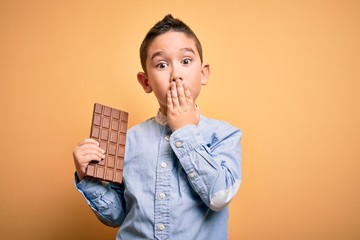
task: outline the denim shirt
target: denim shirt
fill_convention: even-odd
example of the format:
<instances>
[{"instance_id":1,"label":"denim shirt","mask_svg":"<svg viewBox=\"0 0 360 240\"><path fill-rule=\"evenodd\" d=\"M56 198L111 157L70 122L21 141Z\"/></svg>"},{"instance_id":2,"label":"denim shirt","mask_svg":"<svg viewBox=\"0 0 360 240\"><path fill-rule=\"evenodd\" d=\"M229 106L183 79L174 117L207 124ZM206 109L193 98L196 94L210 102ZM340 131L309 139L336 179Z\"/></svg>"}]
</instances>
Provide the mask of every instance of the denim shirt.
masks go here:
<instances>
[{"instance_id":1,"label":"denim shirt","mask_svg":"<svg viewBox=\"0 0 360 240\"><path fill-rule=\"evenodd\" d=\"M80 182L75 178L76 186L100 221L109 226L120 227L116 240L141 239L176 239L217 240L228 239L228 205L235 195L241 183L241 150L240 141L242 134L238 129L225 122L208 118L201 116L199 125L189 125L172 132L166 122L166 117L159 112L157 116L135 126L129 129L127 134L123 180L123 184L106 183L87 177Z\"/></svg>"}]
</instances>

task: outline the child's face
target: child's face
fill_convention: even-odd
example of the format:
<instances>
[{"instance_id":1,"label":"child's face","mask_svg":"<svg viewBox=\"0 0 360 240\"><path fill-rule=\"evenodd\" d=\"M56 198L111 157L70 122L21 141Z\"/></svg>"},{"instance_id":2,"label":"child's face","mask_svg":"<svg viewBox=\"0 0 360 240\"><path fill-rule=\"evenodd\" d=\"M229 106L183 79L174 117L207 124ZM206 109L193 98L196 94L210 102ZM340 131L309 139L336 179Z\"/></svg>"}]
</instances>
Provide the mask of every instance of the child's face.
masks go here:
<instances>
[{"instance_id":1,"label":"child's face","mask_svg":"<svg viewBox=\"0 0 360 240\"><path fill-rule=\"evenodd\" d=\"M146 65L147 73L139 73L138 76L139 83L143 86L145 92L149 93L153 91L160 105L161 111L166 115L166 95L170 87L170 82L180 79L186 87L190 89L194 102L200 93L201 85L205 85L207 82L209 70L209 65L201 63L200 57L193 39L180 32L174 32L170 31L156 37L150 45L147 54Z\"/></svg>"}]
</instances>

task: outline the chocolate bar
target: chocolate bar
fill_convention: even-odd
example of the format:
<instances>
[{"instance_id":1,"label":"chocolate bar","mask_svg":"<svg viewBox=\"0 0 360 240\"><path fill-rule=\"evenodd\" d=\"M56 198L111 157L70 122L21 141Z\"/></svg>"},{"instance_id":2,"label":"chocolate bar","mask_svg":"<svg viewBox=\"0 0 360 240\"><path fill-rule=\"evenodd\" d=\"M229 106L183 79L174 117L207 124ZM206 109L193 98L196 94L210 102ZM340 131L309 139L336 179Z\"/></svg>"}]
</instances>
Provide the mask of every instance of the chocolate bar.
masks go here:
<instances>
[{"instance_id":1,"label":"chocolate bar","mask_svg":"<svg viewBox=\"0 0 360 240\"><path fill-rule=\"evenodd\" d=\"M100 144L100 147L105 150L105 158L99 162L94 161L90 162L86 170L86 176L90 176L102 180L109 182L122 183L122 178L124 163L125 150L128 119L128 113L126 112L97 103L95 102L93 112L90 138L97 140Z\"/></svg>"}]
</instances>

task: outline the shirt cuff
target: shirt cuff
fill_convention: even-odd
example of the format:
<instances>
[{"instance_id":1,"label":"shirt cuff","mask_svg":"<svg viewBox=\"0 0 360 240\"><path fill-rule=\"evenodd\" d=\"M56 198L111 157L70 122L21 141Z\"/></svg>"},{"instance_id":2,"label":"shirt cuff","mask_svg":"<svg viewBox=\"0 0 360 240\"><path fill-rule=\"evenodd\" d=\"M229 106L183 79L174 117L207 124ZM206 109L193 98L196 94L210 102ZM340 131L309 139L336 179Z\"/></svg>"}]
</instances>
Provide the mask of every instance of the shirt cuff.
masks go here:
<instances>
[{"instance_id":1,"label":"shirt cuff","mask_svg":"<svg viewBox=\"0 0 360 240\"><path fill-rule=\"evenodd\" d=\"M203 139L200 134L196 125L188 125L186 126L181 128L172 133L170 139L170 144L172 145L172 149L179 155L182 156L187 155L193 150L200 147L203 142Z\"/></svg>"}]
</instances>

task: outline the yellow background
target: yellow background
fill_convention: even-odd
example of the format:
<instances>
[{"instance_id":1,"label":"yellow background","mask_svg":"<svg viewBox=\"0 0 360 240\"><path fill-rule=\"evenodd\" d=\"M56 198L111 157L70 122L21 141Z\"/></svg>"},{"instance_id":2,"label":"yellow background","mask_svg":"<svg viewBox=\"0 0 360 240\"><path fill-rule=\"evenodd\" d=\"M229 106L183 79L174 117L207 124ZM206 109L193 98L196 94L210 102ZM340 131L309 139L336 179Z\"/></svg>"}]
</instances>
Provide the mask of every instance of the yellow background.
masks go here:
<instances>
[{"instance_id":1,"label":"yellow background","mask_svg":"<svg viewBox=\"0 0 360 240\"><path fill-rule=\"evenodd\" d=\"M145 94L136 80L136 73L141 69L138 48L147 30L168 12L190 24L202 42L205 60L212 66L209 84L203 89L198 102L203 113L209 117L225 120L243 130L243 184L231 207L229 230L231 239L251 240L264 239L315 239L360 239L360 148L359 144L360 132L360 2L347 0L330 1L282 0L162 1L69 0L59 1L37 0L1 0L0 5L0 164L0 229L1 239L114 239L117 230L104 226L97 220L73 185L73 171L72 149L81 139L88 137L93 103L98 102L130 111L130 127L154 115L158 107L154 96Z\"/></svg>"}]
</instances>

